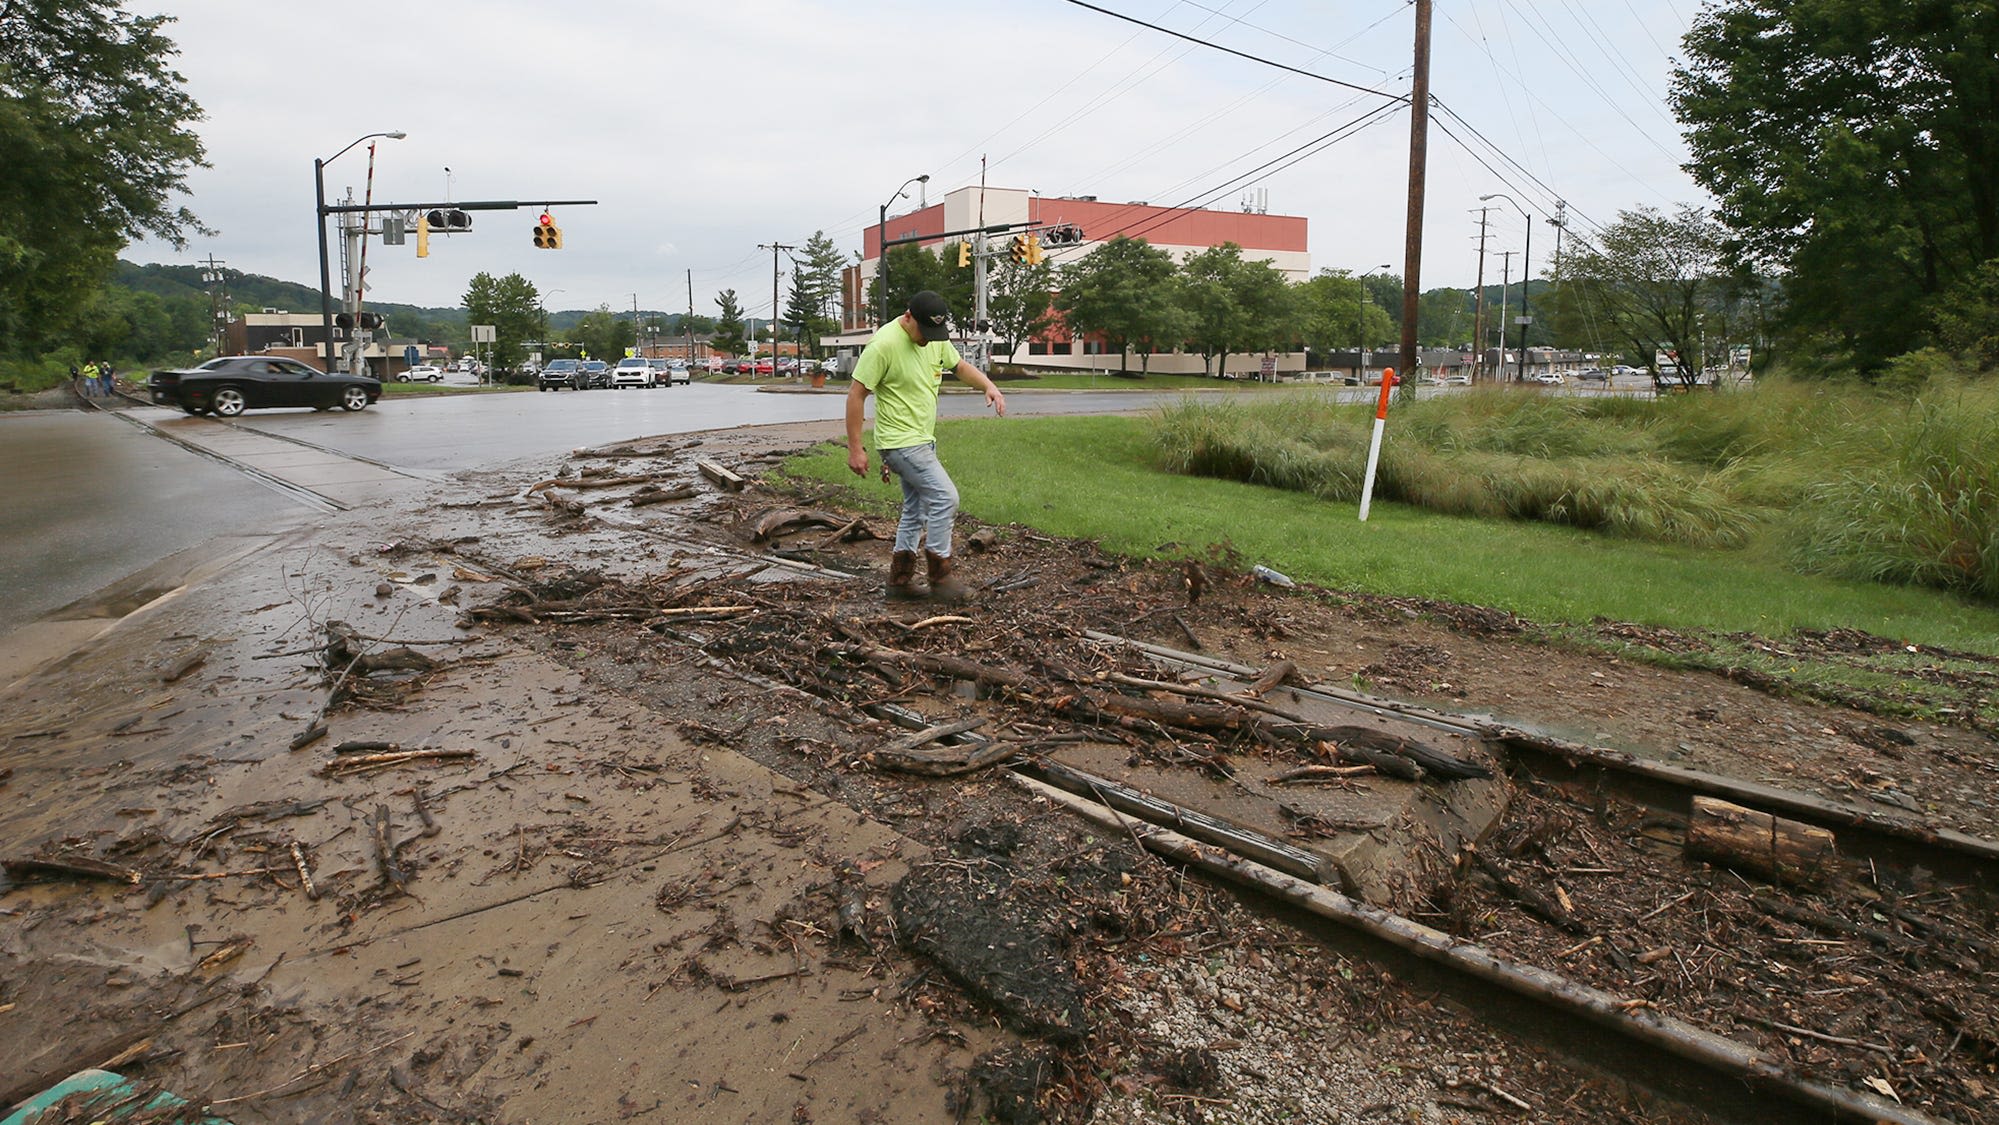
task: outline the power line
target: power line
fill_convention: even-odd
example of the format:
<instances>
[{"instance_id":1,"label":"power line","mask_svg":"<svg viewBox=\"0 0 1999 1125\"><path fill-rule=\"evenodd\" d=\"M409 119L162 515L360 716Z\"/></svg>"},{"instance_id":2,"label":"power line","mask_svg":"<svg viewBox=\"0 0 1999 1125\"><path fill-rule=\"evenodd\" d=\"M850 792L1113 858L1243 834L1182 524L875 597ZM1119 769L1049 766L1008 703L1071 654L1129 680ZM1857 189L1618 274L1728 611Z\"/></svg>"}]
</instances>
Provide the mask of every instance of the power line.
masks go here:
<instances>
[{"instance_id":1,"label":"power line","mask_svg":"<svg viewBox=\"0 0 1999 1125\"><path fill-rule=\"evenodd\" d=\"M1408 97L1307 71L1180 32L1080 0L1066 0L1071 4L1234 56L1301 76L1384 98L1394 102L1407 103Z\"/></svg>"}]
</instances>

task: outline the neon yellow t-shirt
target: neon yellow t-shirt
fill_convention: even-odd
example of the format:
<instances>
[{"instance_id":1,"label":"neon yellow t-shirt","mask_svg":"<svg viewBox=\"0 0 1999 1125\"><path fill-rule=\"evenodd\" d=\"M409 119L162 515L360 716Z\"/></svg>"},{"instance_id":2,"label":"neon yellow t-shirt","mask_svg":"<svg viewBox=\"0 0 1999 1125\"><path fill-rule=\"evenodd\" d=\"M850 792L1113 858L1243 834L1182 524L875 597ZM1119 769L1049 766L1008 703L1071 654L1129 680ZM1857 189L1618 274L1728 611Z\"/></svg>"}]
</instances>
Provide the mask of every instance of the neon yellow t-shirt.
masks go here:
<instances>
[{"instance_id":1,"label":"neon yellow t-shirt","mask_svg":"<svg viewBox=\"0 0 1999 1125\"><path fill-rule=\"evenodd\" d=\"M962 358L948 340L918 345L896 319L878 330L860 355L852 378L876 396L875 436L877 450L906 448L933 441L937 399L944 374L955 370Z\"/></svg>"}]
</instances>

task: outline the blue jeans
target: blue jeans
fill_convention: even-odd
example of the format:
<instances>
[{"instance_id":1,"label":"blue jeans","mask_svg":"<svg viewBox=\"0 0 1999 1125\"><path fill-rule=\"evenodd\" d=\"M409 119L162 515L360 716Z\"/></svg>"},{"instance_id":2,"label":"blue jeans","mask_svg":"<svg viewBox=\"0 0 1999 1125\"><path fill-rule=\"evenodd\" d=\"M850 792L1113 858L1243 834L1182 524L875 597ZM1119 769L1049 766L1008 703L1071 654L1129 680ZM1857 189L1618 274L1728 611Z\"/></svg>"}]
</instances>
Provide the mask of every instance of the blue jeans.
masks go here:
<instances>
[{"instance_id":1,"label":"blue jeans","mask_svg":"<svg viewBox=\"0 0 1999 1125\"><path fill-rule=\"evenodd\" d=\"M894 547L897 552L918 550L927 535L928 551L947 558L952 553L952 533L959 501L958 490L939 460L933 443L881 451L882 461L900 480L903 499Z\"/></svg>"}]
</instances>

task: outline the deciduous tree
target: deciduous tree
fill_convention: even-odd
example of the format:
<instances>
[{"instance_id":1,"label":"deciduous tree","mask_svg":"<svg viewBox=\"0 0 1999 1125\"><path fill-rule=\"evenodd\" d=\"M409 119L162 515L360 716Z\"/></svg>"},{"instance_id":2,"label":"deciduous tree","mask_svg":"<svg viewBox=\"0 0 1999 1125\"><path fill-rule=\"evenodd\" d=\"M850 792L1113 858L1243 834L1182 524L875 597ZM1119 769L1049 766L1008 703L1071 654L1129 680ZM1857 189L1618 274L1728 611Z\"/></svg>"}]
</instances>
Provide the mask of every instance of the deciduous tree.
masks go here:
<instances>
[{"instance_id":1,"label":"deciduous tree","mask_svg":"<svg viewBox=\"0 0 1999 1125\"><path fill-rule=\"evenodd\" d=\"M1099 332L1120 353L1120 371L1128 371L1130 345L1139 341L1170 339L1183 322L1171 289L1176 270L1170 254L1143 241L1120 235L1100 244L1059 272L1060 290L1054 304L1073 337Z\"/></svg>"},{"instance_id":2,"label":"deciduous tree","mask_svg":"<svg viewBox=\"0 0 1999 1125\"><path fill-rule=\"evenodd\" d=\"M0 298L0 354L32 354L60 338L73 322L72 315L114 273L117 251L130 239L153 234L178 245L202 226L191 212L170 202L186 187L187 172L204 164L202 143L189 126L201 112L170 63L177 49L161 31L172 17L131 15L113 0L9 0L0 5Z\"/></svg>"},{"instance_id":3,"label":"deciduous tree","mask_svg":"<svg viewBox=\"0 0 1999 1125\"><path fill-rule=\"evenodd\" d=\"M526 358L526 341L547 339L547 326L537 288L518 272L497 279L484 271L472 277L463 299L470 324L492 325L496 331L491 353L494 368L511 372L520 369Z\"/></svg>"},{"instance_id":4,"label":"deciduous tree","mask_svg":"<svg viewBox=\"0 0 1999 1125\"><path fill-rule=\"evenodd\" d=\"M1941 295L1972 281L1983 264L1999 256L1999 20L1999 5L1951 0L1720 0L1701 9L1684 40L1687 62L1674 73L1671 96L1691 148L1690 173L1721 200L1718 212L1739 262L1756 273L1784 275L1791 335L1814 352L1866 371L1923 342Z\"/></svg>"},{"instance_id":5,"label":"deciduous tree","mask_svg":"<svg viewBox=\"0 0 1999 1125\"><path fill-rule=\"evenodd\" d=\"M1724 258L1722 229L1705 211L1685 205L1670 216L1648 207L1624 212L1590 242L1577 238L1564 262L1564 280L1576 301L1589 308L1620 347L1650 363L1661 350L1676 357L1671 368L1654 374L1690 385L1698 381L1703 365L1703 327L1713 328L1717 345L1725 345L1732 281Z\"/></svg>"}]
</instances>

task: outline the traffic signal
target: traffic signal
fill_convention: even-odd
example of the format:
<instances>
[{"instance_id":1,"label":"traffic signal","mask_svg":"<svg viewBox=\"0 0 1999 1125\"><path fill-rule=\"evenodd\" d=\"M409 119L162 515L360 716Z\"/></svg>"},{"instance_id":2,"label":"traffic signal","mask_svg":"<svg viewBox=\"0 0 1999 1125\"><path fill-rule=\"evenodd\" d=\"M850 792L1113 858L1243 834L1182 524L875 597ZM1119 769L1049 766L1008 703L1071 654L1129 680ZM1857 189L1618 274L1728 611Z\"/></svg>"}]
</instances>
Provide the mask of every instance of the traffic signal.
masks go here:
<instances>
[{"instance_id":1,"label":"traffic signal","mask_svg":"<svg viewBox=\"0 0 1999 1125\"><path fill-rule=\"evenodd\" d=\"M554 223L551 214L543 213L534 229L534 244L536 248L549 249L562 249L562 238L560 230Z\"/></svg>"},{"instance_id":2,"label":"traffic signal","mask_svg":"<svg viewBox=\"0 0 1999 1125\"><path fill-rule=\"evenodd\" d=\"M470 230L472 225L471 217L466 211L453 208L432 209L423 216L431 228L448 233Z\"/></svg>"},{"instance_id":3,"label":"traffic signal","mask_svg":"<svg viewBox=\"0 0 1999 1125\"><path fill-rule=\"evenodd\" d=\"M429 224L427 216L419 215L417 219L416 232L416 256L420 258L427 257L429 253Z\"/></svg>"},{"instance_id":4,"label":"traffic signal","mask_svg":"<svg viewBox=\"0 0 1999 1125\"><path fill-rule=\"evenodd\" d=\"M965 268L969 266L971 262L971 248L969 243L963 242L959 242L958 265L959 268Z\"/></svg>"},{"instance_id":5,"label":"traffic signal","mask_svg":"<svg viewBox=\"0 0 1999 1125\"><path fill-rule=\"evenodd\" d=\"M1013 261L1024 264L1028 261L1029 249L1029 240L1027 235L1016 235L1010 240L1009 254Z\"/></svg>"},{"instance_id":6,"label":"traffic signal","mask_svg":"<svg viewBox=\"0 0 1999 1125\"><path fill-rule=\"evenodd\" d=\"M1045 256L1039 238L1033 234L1024 235L1027 243L1025 264L1032 266L1039 266L1044 260Z\"/></svg>"}]
</instances>

